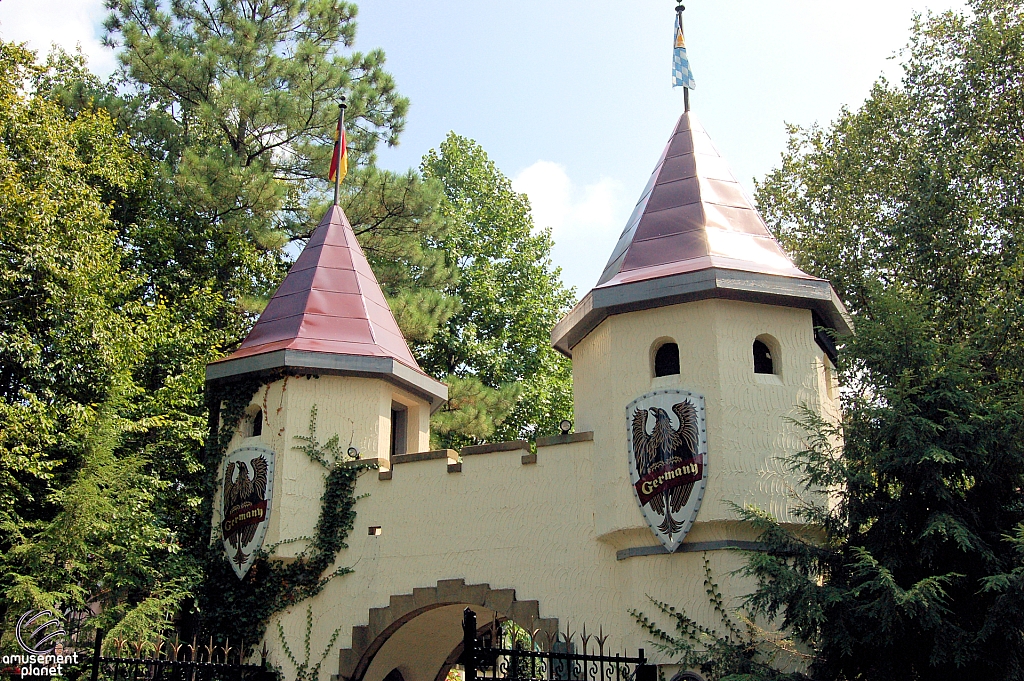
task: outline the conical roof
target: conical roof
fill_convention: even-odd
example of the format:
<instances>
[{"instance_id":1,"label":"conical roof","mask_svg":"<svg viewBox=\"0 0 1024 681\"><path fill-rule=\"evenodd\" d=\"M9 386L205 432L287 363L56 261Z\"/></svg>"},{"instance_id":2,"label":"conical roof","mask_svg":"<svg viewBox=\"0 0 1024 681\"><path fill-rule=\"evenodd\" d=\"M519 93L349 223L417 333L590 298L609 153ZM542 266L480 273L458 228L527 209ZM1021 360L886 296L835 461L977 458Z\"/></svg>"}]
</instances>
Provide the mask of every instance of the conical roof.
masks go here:
<instances>
[{"instance_id":1,"label":"conical roof","mask_svg":"<svg viewBox=\"0 0 1024 681\"><path fill-rule=\"evenodd\" d=\"M244 374L288 367L326 373L384 376L439 403L447 398L447 387L423 373L412 355L346 216L340 207L332 206L327 212L291 269L241 346L231 355L208 366L206 380L216 380Z\"/></svg>"},{"instance_id":2,"label":"conical roof","mask_svg":"<svg viewBox=\"0 0 1024 681\"><path fill-rule=\"evenodd\" d=\"M714 297L721 297L813 309L825 325L844 333L851 332L849 317L828 281L809 276L794 265L770 233L766 225L692 111L682 114L658 163L612 253L598 283L551 332L554 347L570 357L572 348L609 315Z\"/></svg>"},{"instance_id":3,"label":"conical roof","mask_svg":"<svg viewBox=\"0 0 1024 681\"><path fill-rule=\"evenodd\" d=\"M683 113L597 285L610 286L714 267L812 279L794 265L772 236L749 198L693 113Z\"/></svg>"}]
</instances>

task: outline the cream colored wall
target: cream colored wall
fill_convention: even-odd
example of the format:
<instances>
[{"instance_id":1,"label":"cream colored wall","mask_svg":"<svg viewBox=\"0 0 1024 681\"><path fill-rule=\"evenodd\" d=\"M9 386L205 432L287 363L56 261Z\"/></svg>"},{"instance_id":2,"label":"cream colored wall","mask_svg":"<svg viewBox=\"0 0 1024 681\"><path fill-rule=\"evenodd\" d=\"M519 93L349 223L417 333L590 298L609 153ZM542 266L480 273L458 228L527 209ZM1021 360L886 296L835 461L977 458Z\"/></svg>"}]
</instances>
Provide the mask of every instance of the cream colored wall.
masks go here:
<instances>
[{"instance_id":1,"label":"cream colored wall","mask_svg":"<svg viewBox=\"0 0 1024 681\"><path fill-rule=\"evenodd\" d=\"M281 621L292 651L302 649L307 604L313 608L312 652L317 658L337 631L321 679L337 671L338 649L351 647L352 626L368 624L369 609L387 607L392 597L450 578L514 589L518 600L539 600L541 618L557 617L563 628L604 627L612 650L633 653L642 646L657 663L670 661L653 649L628 613L632 607L653 615L649 597L683 608L704 625L722 629L705 595L703 553L662 554L617 560L616 550L657 544L637 507L628 478L625 405L652 389L676 387L702 393L706 397L710 472L704 503L687 542L757 538L750 528L738 522L730 503L754 503L790 521L789 481L777 458L800 448L800 435L788 421L800 403L826 410L823 359L812 337L811 316L807 311L729 301L707 301L608 318L574 350L576 431L594 431L594 441L538 448L536 464L523 465L524 450L463 457L461 472L449 472L445 458L394 465L391 479L381 480L375 470L362 474L357 485L356 525L336 565L353 567L354 573L334 578L319 596L278 615L267 631L272 662L293 675L276 628ZM318 435L322 443L334 435L387 462L387 436L394 388L380 380L325 377L317 380L293 379L271 385L266 394L270 424L263 432L278 453L279 479L268 542L310 533L318 515L324 472L291 447L291 436L307 434L310 407L319 406ZM731 573L746 564L742 553L716 550L706 554L729 605L735 608L754 585ZM651 342L668 337L680 344L682 373L678 377L651 378ZM751 345L757 336L768 333L780 342L779 376L753 375ZM369 526L381 526L380 536L369 536ZM283 548L278 555L291 556L297 548ZM377 671L392 663L382 658Z\"/></svg>"},{"instance_id":2,"label":"cream colored wall","mask_svg":"<svg viewBox=\"0 0 1024 681\"><path fill-rule=\"evenodd\" d=\"M292 650L302 646L307 605L312 602L314 619L311 649L319 654L337 629L339 635L324 669L334 674L338 650L351 646L351 626L367 624L368 610L387 606L392 595L409 594L441 579L462 578L469 584L488 583L493 589L514 588L518 600L539 600L541 617L555 617L576 632L586 623L589 632L603 625L612 651L633 653L645 646L649 656L659 659L628 613L630 607L653 613L647 596L685 607L702 621L718 626L704 591L703 555L699 553L650 556L617 561L616 548L596 538L593 511L594 442L540 448L536 465L522 465L523 450L464 457L461 473L448 473L445 459L402 464L394 468L392 480L380 480L374 471L361 475L356 492L370 495L358 501L356 525L336 565L354 567L354 573L335 578L320 595L279 615ZM708 554L716 576L734 606L739 604L736 596L751 589L729 574L743 565L741 555L720 551ZM275 621L267 632L273 662L282 666L288 678L292 670L283 653ZM381 536L368 536L368 526L381 526ZM637 544L650 544L651 534L636 536ZM437 641L447 641L453 632L437 633Z\"/></svg>"},{"instance_id":3,"label":"cream colored wall","mask_svg":"<svg viewBox=\"0 0 1024 681\"><path fill-rule=\"evenodd\" d=\"M261 409L264 415L263 433L258 437L245 437L244 429L239 429L229 446L228 451L244 445L257 445L271 448L275 453L275 472L271 516L263 546L279 545L273 556L292 559L306 547L306 541L290 541L312 535L321 510L321 499L324 488L324 469L294 447L305 444L294 436L309 436L312 410L317 409L317 439L323 445L336 433L339 437L340 452L344 453L354 446L364 459L380 459L382 468L387 469L390 456L391 405L393 400L406 404L410 413L407 441L414 446L426 447L429 443L429 404L379 379L337 376L291 377L280 379L263 387L253 398L246 412L249 416ZM219 489L214 509L214 528L219 527L221 506Z\"/></svg>"},{"instance_id":4,"label":"cream colored wall","mask_svg":"<svg viewBox=\"0 0 1024 681\"><path fill-rule=\"evenodd\" d=\"M680 388L703 394L706 399L709 458L709 480L697 524L737 518L732 505L754 504L771 512L784 521L793 521L789 491L793 487L778 457L800 450L802 434L787 420L797 416L796 405L819 407L821 352L813 339L810 311L725 300L710 300L609 317L573 350L574 401L577 430L594 430L596 457L594 484L598 500L595 516L597 534L607 541L617 541L612 535L647 529L631 492L625 460L627 443L625 406L638 396L655 389ZM680 346L680 375L653 378L651 349L656 340L670 338ZM777 375L766 376L753 373L752 343L765 333L778 341L782 356L775 358ZM650 535L647 544L656 543Z\"/></svg>"}]
</instances>

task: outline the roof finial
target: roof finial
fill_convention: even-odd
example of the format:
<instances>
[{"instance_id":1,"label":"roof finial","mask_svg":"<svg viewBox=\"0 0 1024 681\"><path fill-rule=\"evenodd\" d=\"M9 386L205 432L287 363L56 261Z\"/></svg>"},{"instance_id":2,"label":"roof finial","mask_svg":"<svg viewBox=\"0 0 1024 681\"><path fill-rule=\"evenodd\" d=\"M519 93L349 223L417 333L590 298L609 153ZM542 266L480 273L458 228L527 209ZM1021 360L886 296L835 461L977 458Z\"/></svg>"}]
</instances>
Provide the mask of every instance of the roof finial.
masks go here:
<instances>
[{"instance_id":1,"label":"roof finial","mask_svg":"<svg viewBox=\"0 0 1024 681\"><path fill-rule=\"evenodd\" d=\"M673 59L673 86L682 86L684 90L684 101L685 111L690 111L689 96L689 91L695 88L695 83L688 59L683 29L682 14L685 10L685 6L680 2L676 7L675 35Z\"/></svg>"}]
</instances>

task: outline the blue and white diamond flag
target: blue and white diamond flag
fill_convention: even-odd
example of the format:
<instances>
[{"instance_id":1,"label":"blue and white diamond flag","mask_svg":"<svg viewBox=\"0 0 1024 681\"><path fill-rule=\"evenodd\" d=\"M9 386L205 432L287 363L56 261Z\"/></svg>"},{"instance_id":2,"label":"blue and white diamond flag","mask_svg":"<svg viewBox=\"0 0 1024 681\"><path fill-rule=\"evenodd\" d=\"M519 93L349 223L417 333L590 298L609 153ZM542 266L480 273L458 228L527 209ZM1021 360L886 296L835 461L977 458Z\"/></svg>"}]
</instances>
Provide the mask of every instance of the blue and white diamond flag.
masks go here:
<instances>
[{"instance_id":1,"label":"blue and white diamond flag","mask_svg":"<svg viewBox=\"0 0 1024 681\"><path fill-rule=\"evenodd\" d=\"M689 89L694 90L696 86L688 59L682 23L681 13L677 13L674 47L672 72L673 82L673 87L681 86Z\"/></svg>"}]
</instances>

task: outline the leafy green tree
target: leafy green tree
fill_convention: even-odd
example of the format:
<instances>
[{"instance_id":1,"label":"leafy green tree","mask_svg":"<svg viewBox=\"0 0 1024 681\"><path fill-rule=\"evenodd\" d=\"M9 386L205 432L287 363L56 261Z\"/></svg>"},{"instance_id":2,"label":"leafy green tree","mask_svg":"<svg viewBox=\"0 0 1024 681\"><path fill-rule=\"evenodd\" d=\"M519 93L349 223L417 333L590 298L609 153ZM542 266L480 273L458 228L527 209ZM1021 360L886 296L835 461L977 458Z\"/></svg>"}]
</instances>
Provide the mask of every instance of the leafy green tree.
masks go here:
<instances>
[{"instance_id":1,"label":"leafy green tree","mask_svg":"<svg viewBox=\"0 0 1024 681\"><path fill-rule=\"evenodd\" d=\"M174 562L175 536L155 502L169 483L154 472L146 442L158 442L161 429L184 425L166 407L175 377L163 379L161 388L149 394L138 381L148 356L179 331L164 304L143 302L144 281L123 267L123 251L111 206L144 192L153 166L134 151L104 111L83 109L73 117L37 91L46 70L34 65L34 55L21 47L0 42L0 384L0 619L6 620L28 607L82 607L87 603L104 603L110 621L126 616L137 620L138 606L181 593L161 572Z\"/></svg>"},{"instance_id":2,"label":"leafy green tree","mask_svg":"<svg viewBox=\"0 0 1024 681\"><path fill-rule=\"evenodd\" d=\"M785 531L769 516L750 508L745 515L762 528L769 552L750 557L749 571L761 584L749 603L755 612L775 617L816 650L815 677L825 679L883 678L888 679L1024 679L1024 496L1024 325L1021 279L1024 229L1024 5L1018 0L973 0L967 13L950 12L916 20L901 86L880 81L859 111L844 111L829 128L794 129L782 166L759 185L758 200L773 230L808 271L833 280L856 319L858 334L843 347L844 419L838 426L807 418L811 434L807 449L792 462L809 486L832 490L828 502L809 497L803 513L824 528L825 542L811 545Z\"/></svg>"},{"instance_id":3,"label":"leafy green tree","mask_svg":"<svg viewBox=\"0 0 1024 681\"><path fill-rule=\"evenodd\" d=\"M478 144L451 132L441 146L425 156L421 168L426 177L440 182L446 198L439 209L448 227L438 244L457 268L460 277L444 290L461 305L430 340L413 346L426 371L448 378L452 399L433 426L440 440L449 447L492 439L512 439L556 432L560 419L572 417L570 364L550 347L550 329L573 302L571 293L560 282L558 268L552 267L550 230L535 231L527 197L517 193Z\"/></svg>"}]
</instances>

